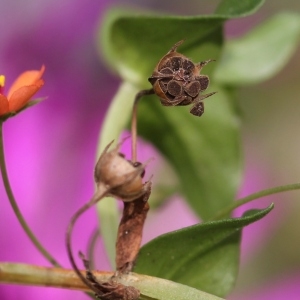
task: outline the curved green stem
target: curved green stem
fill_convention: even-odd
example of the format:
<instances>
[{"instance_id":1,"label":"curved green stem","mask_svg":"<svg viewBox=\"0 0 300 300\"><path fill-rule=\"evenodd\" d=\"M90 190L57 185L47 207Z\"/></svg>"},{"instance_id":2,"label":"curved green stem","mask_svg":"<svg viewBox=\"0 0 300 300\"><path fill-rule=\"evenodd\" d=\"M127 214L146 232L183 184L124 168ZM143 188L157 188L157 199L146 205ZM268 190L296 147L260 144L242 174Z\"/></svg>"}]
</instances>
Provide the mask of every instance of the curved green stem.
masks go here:
<instances>
[{"instance_id":1,"label":"curved green stem","mask_svg":"<svg viewBox=\"0 0 300 300\"><path fill-rule=\"evenodd\" d=\"M5 189L11 205L16 216L19 222L27 235L32 242L40 252L53 266L60 267L60 265L42 245L33 233L28 225L25 220L18 206L13 194L10 184L7 172L5 160L4 150L3 135L2 130L3 132L3 121L0 121L0 165L3 182Z\"/></svg>"},{"instance_id":2,"label":"curved green stem","mask_svg":"<svg viewBox=\"0 0 300 300\"><path fill-rule=\"evenodd\" d=\"M291 184L282 186L278 186L273 188L267 189L251 194L250 195L243 198L239 199L234 202L229 206L222 210L217 213L214 218L210 219L213 220L218 220L229 215L233 210L242 205L257 199L274 194L280 193L283 192L295 190L299 190L300 188L300 183L293 183L295 184Z\"/></svg>"}]
</instances>

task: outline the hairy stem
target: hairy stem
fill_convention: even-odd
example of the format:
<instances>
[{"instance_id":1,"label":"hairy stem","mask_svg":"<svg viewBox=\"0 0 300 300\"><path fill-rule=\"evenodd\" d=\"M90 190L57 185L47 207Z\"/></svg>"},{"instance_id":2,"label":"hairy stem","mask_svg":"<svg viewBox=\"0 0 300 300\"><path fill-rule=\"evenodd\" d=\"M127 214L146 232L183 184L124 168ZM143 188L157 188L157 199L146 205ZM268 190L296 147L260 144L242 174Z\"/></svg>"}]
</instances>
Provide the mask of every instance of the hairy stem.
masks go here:
<instances>
[{"instance_id":1,"label":"hairy stem","mask_svg":"<svg viewBox=\"0 0 300 300\"><path fill-rule=\"evenodd\" d=\"M20 224L27 235L32 242L39 251L53 266L60 267L60 265L50 253L44 248L36 237L31 230L24 218L18 206L12 191L8 176L7 171L5 160L4 150L3 135L3 123L4 122L0 121L0 165L3 182L8 198L15 214Z\"/></svg>"},{"instance_id":2,"label":"hairy stem","mask_svg":"<svg viewBox=\"0 0 300 300\"><path fill-rule=\"evenodd\" d=\"M295 190L299 190L300 188L300 183L295 183L293 184L286 185L282 186L278 186L273 188L263 190L252 194L243 198L239 199L234 202L229 206L222 210L218 212L212 220L218 220L223 218L229 215L233 210L242 205L257 199L267 196L279 193L284 192Z\"/></svg>"},{"instance_id":3,"label":"hairy stem","mask_svg":"<svg viewBox=\"0 0 300 300\"><path fill-rule=\"evenodd\" d=\"M132 162L136 162L137 160L137 109L139 101L143 96L154 94L154 90L153 89L149 89L147 90L143 90L137 93L134 100L132 112L131 126L132 146Z\"/></svg>"}]
</instances>

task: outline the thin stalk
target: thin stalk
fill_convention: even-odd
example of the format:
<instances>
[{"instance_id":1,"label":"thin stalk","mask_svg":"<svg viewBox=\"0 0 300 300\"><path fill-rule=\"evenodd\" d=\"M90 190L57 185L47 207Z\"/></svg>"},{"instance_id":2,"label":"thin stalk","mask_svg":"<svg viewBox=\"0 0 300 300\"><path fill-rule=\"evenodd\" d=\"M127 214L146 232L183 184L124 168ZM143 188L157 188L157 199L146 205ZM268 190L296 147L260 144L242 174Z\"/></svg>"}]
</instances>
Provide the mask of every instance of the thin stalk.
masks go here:
<instances>
[{"instance_id":1,"label":"thin stalk","mask_svg":"<svg viewBox=\"0 0 300 300\"><path fill-rule=\"evenodd\" d=\"M15 214L21 226L31 241L39 251L52 265L56 267L60 267L60 265L50 253L44 248L31 230L24 218L18 206L12 191L8 176L7 171L5 160L4 148L3 135L3 121L0 121L0 165L3 183L9 200Z\"/></svg>"},{"instance_id":2,"label":"thin stalk","mask_svg":"<svg viewBox=\"0 0 300 300\"><path fill-rule=\"evenodd\" d=\"M94 255L96 246L98 238L100 237L100 233L98 228L96 228L92 233L88 242L87 251L87 256L90 263L91 268L95 269L94 268L95 266Z\"/></svg>"},{"instance_id":3,"label":"thin stalk","mask_svg":"<svg viewBox=\"0 0 300 300\"><path fill-rule=\"evenodd\" d=\"M83 283L87 286L93 291L97 294L99 292L85 277L81 272L78 267L75 261L72 249L71 242L72 234L74 226L77 220L82 214L99 201L107 194L108 190L104 185L99 185L97 192L95 194L90 201L85 204L74 214L69 223L66 234L66 239L65 239L68 256L72 266L74 270Z\"/></svg>"},{"instance_id":4,"label":"thin stalk","mask_svg":"<svg viewBox=\"0 0 300 300\"><path fill-rule=\"evenodd\" d=\"M132 162L136 162L137 160L137 109L139 100L144 96L154 94L154 90L153 89L149 89L147 90L143 90L137 93L134 100L132 111L131 127L132 147Z\"/></svg>"},{"instance_id":5,"label":"thin stalk","mask_svg":"<svg viewBox=\"0 0 300 300\"><path fill-rule=\"evenodd\" d=\"M267 189L251 194L250 195L243 198L237 200L227 207L216 214L212 220L218 220L229 215L233 210L242 205L257 199L267 196L279 193L284 192L295 190L299 190L300 188L300 183L293 183L295 184L291 184L282 186L278 186L273 188Z\"/></svg>"}]
</instances>

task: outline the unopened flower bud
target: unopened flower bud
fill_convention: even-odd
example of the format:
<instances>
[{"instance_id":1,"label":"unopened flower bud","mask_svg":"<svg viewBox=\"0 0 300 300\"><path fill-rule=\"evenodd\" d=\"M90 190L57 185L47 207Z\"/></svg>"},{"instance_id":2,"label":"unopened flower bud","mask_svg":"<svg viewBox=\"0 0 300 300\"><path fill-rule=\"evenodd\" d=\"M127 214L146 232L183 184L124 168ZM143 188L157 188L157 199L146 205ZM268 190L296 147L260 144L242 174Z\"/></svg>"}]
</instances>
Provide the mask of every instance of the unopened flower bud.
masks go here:
<instances>
[{"instance_id":1,"label":"unopened flower bud","mask_svg":"<svg viewBox=\"0 0 300 300\"><path fill-rule=\"evenodd\" d=\"M135 164L125 159L123 155L119 153L120 144L114 149L110 151L107 150L111 144L111 142L105 149L101 155L96 165L95 170L95 180L98 185L104 185L108 189L110 194L115 197L120 198L126 202L132 201L143 195L147 189L148 185L147 183L143 184L142 180L142 176L144 172L144 166L141 164Z\"/></svg>"}]
</instances>

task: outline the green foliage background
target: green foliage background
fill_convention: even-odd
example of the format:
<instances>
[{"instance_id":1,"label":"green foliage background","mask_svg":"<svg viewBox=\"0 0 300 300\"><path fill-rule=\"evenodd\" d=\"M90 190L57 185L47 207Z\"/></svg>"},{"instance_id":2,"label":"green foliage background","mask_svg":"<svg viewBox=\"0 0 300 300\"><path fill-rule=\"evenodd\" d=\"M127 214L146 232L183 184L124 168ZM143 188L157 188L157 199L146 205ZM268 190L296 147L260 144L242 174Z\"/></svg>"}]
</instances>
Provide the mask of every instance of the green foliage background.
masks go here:
<instances>
[{"instance_id":1,"label":"green foliage background","mask_svg":"<svg viewBox=\"0 0 300 300\"><path fill-rule=\"evenodd\" d=\"M223 42L223 24L227 19L247 16L260 8L264 1L242 1L229 0L220 2L213 15L188 17L147 14L117 10L111 11L108 15L100 35L100 44L106 62L124 80L114 100L103 128L100 149L108 142L108 138L119 134L128 122L131 104L135 94L142 88L149 88L147 80L160 57L165 54L172 45L184 37L186 41L179 51L196 61L212 58L217 59L217 63L206 68L204 73L211 76L212 83L209 91L217 90L218 94L211 99L207 100L205 116L201 120L191 117L184 108L177 109L163 108L155 97L141 103L139 110L139 131L142 137L153 143L170 163L178 177L180 185L176 187L186 198L189 204L204 221L212 218L218 211L231 203L234 199L241 182L242 163L240 143L241 131L240 114L236 87L257 83L270 78L284 66L298 45L300 28L300 18L298 13L285 12L273 16L242 37ZM215 282L213 289L208 285L199 285L190 275L189 279L171 278L176 281L199 288L219 296L225 296L231 289L236 277L236 271L231 281L223 290L216 287L221 282ZM116 210L110 205L100 203L98 210L102 220L101 224L104 238L107 224L111 235L111 225L117 218ZM235 240L235 253L229 251L222 254L224 259L230 258L229 269L223 268L224 277L230 268L237 269L239 252L238 250L239 240ZM147 265L147 256L140 255L137 270L146 274L157 275L156 265ZM107 238L108 252L113 255L113 246ZM165 271L158 275L164 278L169 278ZM121 112L122 116L116 125L115 119ZM194 256L195 262L202 257ZM200 275L195 270L194 277ZM192 227L186 230L186 236ZM162 240L169 238L167 234ZM210 279L208 271L206 279ZM105 214L107 222L103 221ZM221 245L215 245L217 250Z\"/></svg>"}]
</instances>

